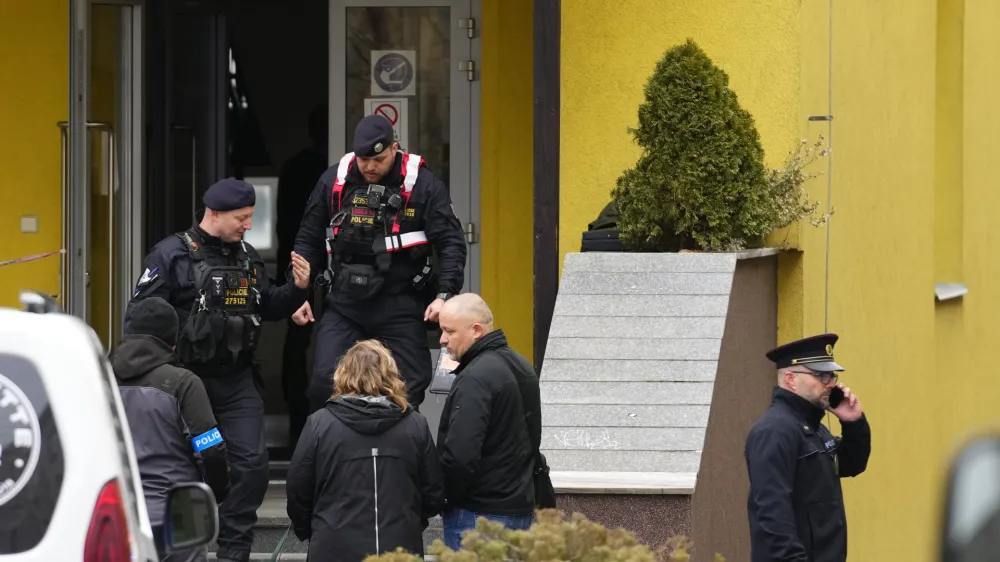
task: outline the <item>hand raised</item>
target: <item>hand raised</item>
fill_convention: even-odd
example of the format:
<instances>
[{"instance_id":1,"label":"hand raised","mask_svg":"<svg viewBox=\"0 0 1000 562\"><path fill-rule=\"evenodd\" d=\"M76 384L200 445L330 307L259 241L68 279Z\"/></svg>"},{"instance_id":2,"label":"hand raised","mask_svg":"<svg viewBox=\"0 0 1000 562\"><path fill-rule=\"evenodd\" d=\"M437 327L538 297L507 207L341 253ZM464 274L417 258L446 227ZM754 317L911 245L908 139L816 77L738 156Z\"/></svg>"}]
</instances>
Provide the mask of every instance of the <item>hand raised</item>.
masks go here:
<instances>
[{"instance_id":1,"label":"hand raised","mask_svg":"<svg viewBox=\"0 0 1000 562\"><path fill-rule=\"evenodd\" d=\"M851 392L850 388L838 383L836 386L844 392L844 398L836 408L828 409L843 422L851 422L856 421L861 418L863 412L861 403L857 396Z\"/></svg>"},{"instance_id":2,"label":"hand raised","mask_svg":"<svg viewBox=\"0 0 1000 562\"><path fill-rule=\"evenodd\" d=\"M311 267L308 261L294 251L291 252L293 277L295 286L301 289L306 289L309 285L311 274Z\"/></svg>"}]
</instances>

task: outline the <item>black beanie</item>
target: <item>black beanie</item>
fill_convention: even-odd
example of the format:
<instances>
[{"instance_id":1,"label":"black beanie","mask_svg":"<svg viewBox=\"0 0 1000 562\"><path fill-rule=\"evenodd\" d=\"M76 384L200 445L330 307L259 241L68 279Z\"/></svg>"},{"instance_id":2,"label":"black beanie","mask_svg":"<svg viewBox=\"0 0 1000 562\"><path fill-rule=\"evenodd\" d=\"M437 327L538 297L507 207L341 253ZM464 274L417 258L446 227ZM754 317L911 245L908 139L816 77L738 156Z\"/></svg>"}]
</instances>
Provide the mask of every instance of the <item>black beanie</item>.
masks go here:
<instances>
[{"instance_id":1,"label":"black beanie","mask_svg":"<svg viewBox=\"0 0 1000 562\"><path fill-rule=\"evenodd\" d=\"M223 212L255 206L255 188L250 183L232 178L221 179L210 187L203 196L203 202L206 208Z\"/></svg>"},{"instance_id":2,"label":"black beanie","mask_svg":"<svg viewBox=\"0 0 1000 562\"><path fill-rule=\"evenodd\" d=\"M159 297L151 297L141 301L131 313L126 335L148 335L156 337L162 340L170 346L175 346L177 342L179 322L175 309L163 299Z\"/></svg>"}]
</instances>

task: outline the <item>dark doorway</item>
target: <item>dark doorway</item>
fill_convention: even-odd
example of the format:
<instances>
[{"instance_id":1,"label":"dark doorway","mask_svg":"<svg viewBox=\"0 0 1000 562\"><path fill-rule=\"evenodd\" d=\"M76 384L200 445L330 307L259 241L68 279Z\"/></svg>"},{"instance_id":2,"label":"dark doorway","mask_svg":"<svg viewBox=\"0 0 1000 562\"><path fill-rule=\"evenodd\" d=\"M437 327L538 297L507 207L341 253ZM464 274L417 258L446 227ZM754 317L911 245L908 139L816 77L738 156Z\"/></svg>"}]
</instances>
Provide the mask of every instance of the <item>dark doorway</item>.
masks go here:
<instances>
[{"instance_id":1,"label":"dark doorway","mask_svg":"<svg viewBox=\"0 0 1000 562\"><path fill-rule=\"evenodd\" d=\"M259 188L251 241L263 256L271 279L283 279L289 234L294 235L306 196L326 166L326 128L316 129L327 117L317 118L328 98L328 0L149 0L146 35L148 43L144 72L146 88L146 145L145 250L170 234L191 226L205 189L224 176L245 179ZM288 408L282 382L287 362L297 370L311 370L308 334L299 334L291 354L301 360L283 361L287 327L285 321L265 323L257 356L264 374L268 445L274 459L287 458L289 442Z\"/></svg>"}]
</instances>

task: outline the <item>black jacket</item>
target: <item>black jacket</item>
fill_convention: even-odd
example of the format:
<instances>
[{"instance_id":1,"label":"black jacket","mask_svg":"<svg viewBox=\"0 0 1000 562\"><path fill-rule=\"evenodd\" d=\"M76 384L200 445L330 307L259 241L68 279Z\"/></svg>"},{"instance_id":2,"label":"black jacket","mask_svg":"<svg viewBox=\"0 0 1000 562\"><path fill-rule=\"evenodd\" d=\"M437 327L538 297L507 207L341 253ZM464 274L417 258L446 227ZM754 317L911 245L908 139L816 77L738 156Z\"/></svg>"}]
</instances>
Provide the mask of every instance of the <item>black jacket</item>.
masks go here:
<instances>
[{"instance_id":1,"label":"black jacket","mask_svg":"<svg viewBox=\"0 0 1000 562\"><path fill-rule=\"evenodd\" d=\"M530 363L510 348L502 330L495 330L479 339L464 353L456 370L456 377L442 412L437 443L446 480L447 505L449 509L459 508L491 514L524 514L533 512L535 507L533 476L534 456L541 439L540 397L538 379ZM525 416L526 409L534 415Z\"/></svg>"},{"instance_id":2,"label":"black jacket","mask_svg":"<svg viewBox=\"0 0 1000 562\"><path fill-rule=\"evenodd\" d=\"M419 555L423 554L422 534L428 519L439 513L444 503L442 473L426 418L409 408L404 413L399 406L382 397L342 397L332 401L309 417L294 452L287 477L287 509L297 538L310 541L308 560L315 562L339 561L358 562L367 556L391 551L398 547Z\"/></svg>"},{"instance_id":3,"label":"black jacket","mask_svg":"<svg viewBox=\"0 0 1000 562\"><path fill-rule=\"evenodd\" d=\"M453 209L448 189L426 165L421 167L407 206L415 211L412 217L401 217L400 228L401 233L423 230L438 256L439 262L437 285L440 292L459 293L463 286L467 249L463 229ZM331 220L331 201L332 189L337 177L338 163L328 169L320 178L308 202L295 242L295 251L310 261L312 275L314 279L327 269L326 232ZM384 291L399 292L412 284L413 279L425 265L425 258L415 259L407 252L394 252ZM360 172L355 161L349 169L341 196L342 205L347 202L354 191L367 188L369 183ZM402 185L402 152L398 151L393 167L380 182L389 188Z\"/></svg>"},{"instance_id":4,"label":"black jacket","mask_svg":"<svg viewBox=\"0 0 1000 562\"><path fill-rule=\"evenodd\" d=\"M172 486L182 482L205 481L212 489L218 502L222 502L228 493L230 482L225 437L215 438L217 423L202 381L191 372L174 366L177 357L166 343L154 336L134 335L124 337L110 357L128 421L151 523L155 525L163 521L167 492Z\"/></svg>"},{"instance_id":5,"label":"black jacket","mask_svg":"<svg viewBox=\"0 0 1000 562\"><path fill-rule=\"evenodd\" d=\"M193 261L183 240L174 234L158 242L146 257L144 264L145 269L138 281L126 311L125 326L129 324L131 312L138 303L149 297L161 297L175 307L182 332L198 296ZM263 320L274 321L290 317L306 300L309 292L290 283L279 287L270 282L264 263L258 252L249 244L245 245L252 261L253 273L262 298L257 311ZM214 265L238 265L242 249L240 243L227 243L194 226L195 240L205 255L205 260ZM252 358L250 353L243 351L235 363L248 366ZM199 375L211 375L210 368L204 372L200 365L192 365Z\"/></svg>"},{"instance_id":6,"label":"black jacket","mask_svg":"<svg viewBox=\"0 0 1000 562\"><path fill-rule=\"evenodd\" d=\"M746 440L745 455L750 482L748 509L753 562L843 562L847 556L847 525L840 478L860 475L866 468L871 449L870 427L865 416L854 422L842 423L843 438L834 437L821 422L825 411L791 392L776 387L770 408L753 426Z\"/></svg>"}]
</instances>

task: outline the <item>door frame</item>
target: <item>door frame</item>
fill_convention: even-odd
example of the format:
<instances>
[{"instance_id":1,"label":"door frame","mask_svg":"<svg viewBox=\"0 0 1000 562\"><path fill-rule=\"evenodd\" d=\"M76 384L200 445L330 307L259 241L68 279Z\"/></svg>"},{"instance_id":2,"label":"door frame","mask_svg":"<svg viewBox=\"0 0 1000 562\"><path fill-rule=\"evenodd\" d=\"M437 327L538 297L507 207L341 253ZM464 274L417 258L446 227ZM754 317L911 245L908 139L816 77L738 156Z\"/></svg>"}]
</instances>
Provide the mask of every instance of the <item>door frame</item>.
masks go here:
<instances>
[{"instance_id":1,"label":"door frame","mask_svg":"<svg viewBox=\"0 0 1000 562\"><path fill-rule=\"evenodd\" d=\"M90 129L107 127L102 124L88 122L90 91L90 10L93 5L117 5L131 8L130 18L122 19L118 37L122 46L119 62L120 73L118 86L122 103L117 110L121 130L113 131L110 169L112 186L120 193L117 216L111 217L116 254L109 258L118 261L118 275L109 275L113 299L109 303L113 311L117 300L119 328L129 299L135 273L142 262L143 171L144 167L143 110L144 91L143 54L145 2L141 0L70 0L70 53L69 120L60 124L65 136L62 227L65 252L61 275L61 297L67 312L86 321L90 315L88 270L90 266L91 245L105 242L90 239ZM109 333L109 345L121 334Z\"/></svg>"},{"instance_id":2,"label":"door frame","mask_svg":"<svg viewBox=\"0 0 1000 562\"><path fill-rule=\"evenodd\" d=\"M347 151L346 140L348 126L343 109L346 102L345 81L341 79L346 71L346 49L343 39L346 34L346 7L451 7L452 37L450 55L452 66L451 99L455 101L457 88L469 87L468 96L460 96L462 107L452 107L450 123L451 169L448 186L454 206L465 229L471 223L473 230L473 243L468 243L463 292L479 292L481 276L481 246L479 239L481 228L481 89L478 75L481 71L481 43L479 30L482 22L481 0L329 0L329 149L328 162L334 166ZM459 34L458 20L473 17L477 27L475 35L466 42ZM475 60L475 79L471 81L464 80L465 72L458 70L458 61ZM462 185L456 178L463 178L469 187L467 193L456 192L454 185ZM469 162L465 167L455 168L458 161ZM433 170L434 162L428 163ZM455 118L464 114L465 118Z\"/></svg>"}]
</instances>

